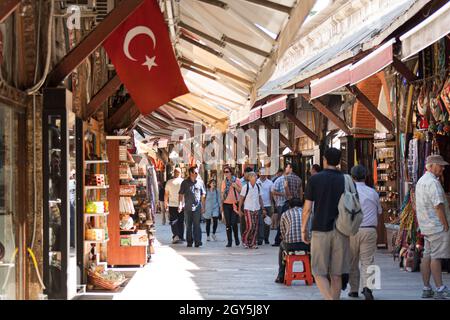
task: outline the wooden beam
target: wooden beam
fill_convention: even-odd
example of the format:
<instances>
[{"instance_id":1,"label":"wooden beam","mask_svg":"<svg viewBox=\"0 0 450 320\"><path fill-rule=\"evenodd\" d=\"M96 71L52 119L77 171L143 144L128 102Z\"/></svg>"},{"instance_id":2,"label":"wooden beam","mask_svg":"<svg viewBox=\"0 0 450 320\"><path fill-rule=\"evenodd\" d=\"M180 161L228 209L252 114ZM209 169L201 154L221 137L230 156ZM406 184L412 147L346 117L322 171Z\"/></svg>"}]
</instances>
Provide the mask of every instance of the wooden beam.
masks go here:
<instances>
[{"instance_id":1,"label":"wooden beam","mask_svg":"<svg viewBox=\"0 0 450 320\"><path fill-rule=\"evenodd\" d=\"M355 95L357 100L359 100L362 104L375 118L377 120L390 132L393 132L395 128L393 122L380 111L370 100L357 86L353 86L347 85L346 88Z\"/></svg>"},{"instance_id":2,"label":"wooden beam","mask_svg":"<svg viewBox=\"0 0 450 320\"><path fill-rule=\"evenodd\" d=\"M108 80L108 81L94 96L87 105L84 114L84 120L86 120L90 117L95 114L95 113L107 99L115 93L118 89L122 83L118 76L116 74L112 79Z\"/></svg>"},{"instance_id":3,"label":"wooden beam","mask_svg":"<svg viewBox=\"0 0 450 320\"><path fill-rule=\"evenodd\" d=\"M212 69L192 61L183 57L182 56L179 60L179 61L185 64L196 68L207 72L215 74L219 73L224 75L232 79L243 83L249 86L252 86L252 82L248 80L226 71L219 68L214 68Z\"/></svg>"},{"instance_id":4,"label":"wooden beam","mask_svg":"<svg viewBox=\"0 0 450 320\"><path fill-rule=\"evenodd\" d=\"M299 129L304 133L312 140L317 144L319 144L320 138L311 130L297 118L297 117L287 110L285 110L284 113L287 118Z\"/></svg>"},{"instance_id":5,"label":"wooden beam","mask_svg":"<svg viewBox=\"0 0 450 320\"><path fill-rule=\"evenodd\" d=\"M119 108L112 116L108 118L107 123L107 125L108 129L112 129L117 127L123 119L125 115L129 112L130 109L134 107L134 102L130 97L127 101L122 104Z\"/></svg>"},{"instance_id":6,"label":"wooden beam","mask_svg":"<svg viewBox=\"0 0 450 320\"><path fill-rule=\"evenodd\" d=\"M312 100L311 102L309 94L302 94L301 96L312 105L321 113L328 119L334 123L337 127L343 131L348 135L350 135L351 131L343 120L336 114L328 108L318 99Z\"/></svg>"},{"instance_id":7,"label":"wooden beam","mask_svg":"<svg viewBox=\"0 0 450 320\"><path fill-rule=\"evenodd\" d=\"M21 0L2 0L0 3L0 23L3 23L19 6L21 2Z\"/></svg>"},{"instance_id":8,"label":"wooden beam","mask_svg":"<svg viewBox=\"0 0 450 320\"><path fill-rule=\"evenodd\" d=\"M270 1L264 0L243 0L247 2L248 2L271 9L275 10L289 14L291 12L292 8L281 4Z\"/></svg>"},{"instance_id":9,"label":"wooden beam","mask_svg":"<svg viewBox=\"0 0 450 320\"><path fill-rule=\"evenodd\" d=\"M47 85L51 87L56 87L76 68L106 40L121 24L124 21L146 0L126 0L119 3L116 8L109 13L104 20L97 25L93 30L56 65L49 75L47 81Z\"/></svg>"},{"instance_id":10,"label":"wooden beam","mask_svg":"<svg viewBox=\"0 0 450 320\"><path fill-rule=\"evenodd\" d=\"M222 34L222 38L218 39L195 28L187 24L180 20L178 26L187 30L195 34L212 42L221 47L225 47L226 43L232 44L240 48L251 52L261 56L266 57L266 58L270 56L270 52L267 52L239 41L224 34Z\"/></svg>"},{"instance_id":11,"label":"wooden beam","mask_svg":"<svg viewBox=\"0 0 450 320\"><path fill-rule=\"evenodd\" d=\"M410 83L414 81L418 80L418 78L402 61L395 57L393 59L393 65L396 70Z\"/></svg>"},{"instance_id":12,"label":"wooden beam","mask_svg":"<svg viewBox=\"0 0 450 320\"><path fill-rule=\"evenodd\" d=\"M280 133L279 134L280 140L288 147L293 151L294 151L294 148L292 146L291 142L285 136ZM256 121L258 121L269 130L275 129L265 118L261 118Z\"/></svg>"}]
</instances>

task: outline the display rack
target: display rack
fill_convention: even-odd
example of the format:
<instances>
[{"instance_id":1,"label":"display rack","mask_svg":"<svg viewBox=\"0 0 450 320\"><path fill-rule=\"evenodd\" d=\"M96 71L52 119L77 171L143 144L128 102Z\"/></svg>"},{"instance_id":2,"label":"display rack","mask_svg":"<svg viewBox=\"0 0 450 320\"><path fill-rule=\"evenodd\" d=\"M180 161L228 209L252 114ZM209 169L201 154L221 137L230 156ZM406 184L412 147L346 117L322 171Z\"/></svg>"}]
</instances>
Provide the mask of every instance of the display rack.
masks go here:
<instances>
[{"instance_id":1,"label":"display rack","mask_svg":"<svg viewBox=\"0 0 450 320\"><path fill-rule=\"evenodd\" d=\"M109 163L107 164L110 190L108 191L109 209L108 227L110 239L107 245L108 249L108 256L107 261L109 266L144 266L147 262L147 253L148 237L146 231L139 230L133 220L133 229L124 231L120 229L121 220L121 203L126 197L126 202L130 202L131 207L133 207L132 198L136 194L132 192L135 187L132 177L125 178L123 170L126 167L128 171L129 165L134 163L126 148L126 142L130 137L115 137L109 136L107 139L107 150ZM134 213L134 208L122 213L132 214L136 221ZM138 241L146 238L145 243ZM124 207L122 202L122 212Z\"/></svg>"},{"instance_id":2,"label":"display rack","mask_svg":"<svg viewBox=\"0 0 450 320\"><path fill-rule=\"evenodd\" d=\"M396 144L393 136L388 134L382 133L384 134L375 134L374 138L375 156L375 162L376 166L373 170L377 172L374 175L375 188L379 195L381 204L383 209L382 219L379 219L378 234L378 246L382 246L391 249L391 228L386 229L386 225L389 225L398 218L398 209L399 195L398 191L396 151Z\"/></svg>"},{"instance_id":3,"label":"display rack","mask_svg":"<svg viewBox=\"0 0 450 320\"><path fill-rule=\"evenodd\" d=\"M83 282L87 284L86 291L94 291L98 289L89 279L87 275L87 270L95 268L107 269L107 244L109 241L109 234L107 224L109 213L108 193L109 187L107 171L108 158L107 160L105 133L102 129L102 123L93 119L85 123L83 131L84 137L83 156L83 205L80 214L82 217L82 226L83 248L82 254L83 260Z\"/></svg>"}]
</instances>

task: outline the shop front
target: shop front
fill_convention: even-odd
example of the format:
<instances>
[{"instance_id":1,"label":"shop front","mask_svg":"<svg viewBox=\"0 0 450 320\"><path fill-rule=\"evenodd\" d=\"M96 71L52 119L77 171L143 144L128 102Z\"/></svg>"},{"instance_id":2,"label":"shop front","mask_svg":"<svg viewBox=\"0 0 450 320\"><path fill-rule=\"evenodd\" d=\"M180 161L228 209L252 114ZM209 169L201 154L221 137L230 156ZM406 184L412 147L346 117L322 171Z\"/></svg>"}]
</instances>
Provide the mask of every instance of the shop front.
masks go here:
<instances>
[{"instance_id":1,"label":"shop front","mask_svg":"<svg viewBox=\"0 0 450 320\"><path fill-rule=\"evenodd\" d=\"M25 128L25 110L9 106L0 100L0 300L6 299L11 300L24 298L25 294L24 286L26 282L25 271L28 257L24 226L24 201L23 201L25 177L23 168L25 144L23 133Z\"/></svg>"}]
</instances>

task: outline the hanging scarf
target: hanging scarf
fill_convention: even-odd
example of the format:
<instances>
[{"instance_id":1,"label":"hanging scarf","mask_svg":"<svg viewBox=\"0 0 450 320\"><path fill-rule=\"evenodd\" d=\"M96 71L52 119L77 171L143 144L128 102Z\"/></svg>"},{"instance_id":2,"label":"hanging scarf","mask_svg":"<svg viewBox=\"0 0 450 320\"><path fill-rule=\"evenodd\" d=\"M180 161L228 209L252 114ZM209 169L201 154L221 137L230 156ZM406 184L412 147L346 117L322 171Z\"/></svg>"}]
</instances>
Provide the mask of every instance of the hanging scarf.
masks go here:
<instances>
[{"instance_id":1,"label":"hanging scarf","mask_svg":"<svg viewBox=\"0 0 450 320\"><path fill-rule=\"evenodd\" d=\"M226 183L225 187L224 196L224 200L227 199L231 186L231 184L235 182L236 181L236 177L234 176L232 176L231 181L229 179L225 178L225 185Z\"/></svg>"}]
</instances>

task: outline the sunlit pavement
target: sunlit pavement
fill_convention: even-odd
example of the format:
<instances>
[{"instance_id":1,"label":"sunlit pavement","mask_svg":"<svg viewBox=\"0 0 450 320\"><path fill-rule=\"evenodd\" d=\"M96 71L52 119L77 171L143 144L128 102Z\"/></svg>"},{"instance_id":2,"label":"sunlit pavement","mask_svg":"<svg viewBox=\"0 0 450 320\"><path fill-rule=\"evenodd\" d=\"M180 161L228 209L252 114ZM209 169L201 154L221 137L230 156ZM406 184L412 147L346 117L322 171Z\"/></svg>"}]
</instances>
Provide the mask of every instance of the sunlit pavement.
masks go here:
<instances>
[{"instance_id":1,"label":"sunlit pavement","mask_svg":"<svg viewBox=\"0 0 450 320\"><path fill-rule=\"evenodd\" d=\"M201 225L203 232L203 246L199 248L187 248L185 244L171 244L171 235L170 226L158 223L157 230L158 241L155 248L156 252L152 257L152 261L143 268L139 269L123 291L114 295L113 299L233 299L239 300L244 299L272 300L295 299L308 300L322 298L316 286L305 286L303 281L296 282L290 287L274 283L277 271L277 257L278 249L269 245L262 245L258 250L248 250L241 247L225 248L226 242L225 226L219 222L217 242L206 242L205 224ZM398 261L394 262L392 256L383 250L378 250L375 263L381 268L381 290L374 290L375 299L420 299L422 287L420 272L410 273L398 270ZM444 274L445 283L450 284L450 274ZM341 299L352 299L347 297L347 292L342 292ZM271 244L275 235L275 231L271 231ZM157 215L159 221L161 215Z\"/></svg>"}]
</instances>

